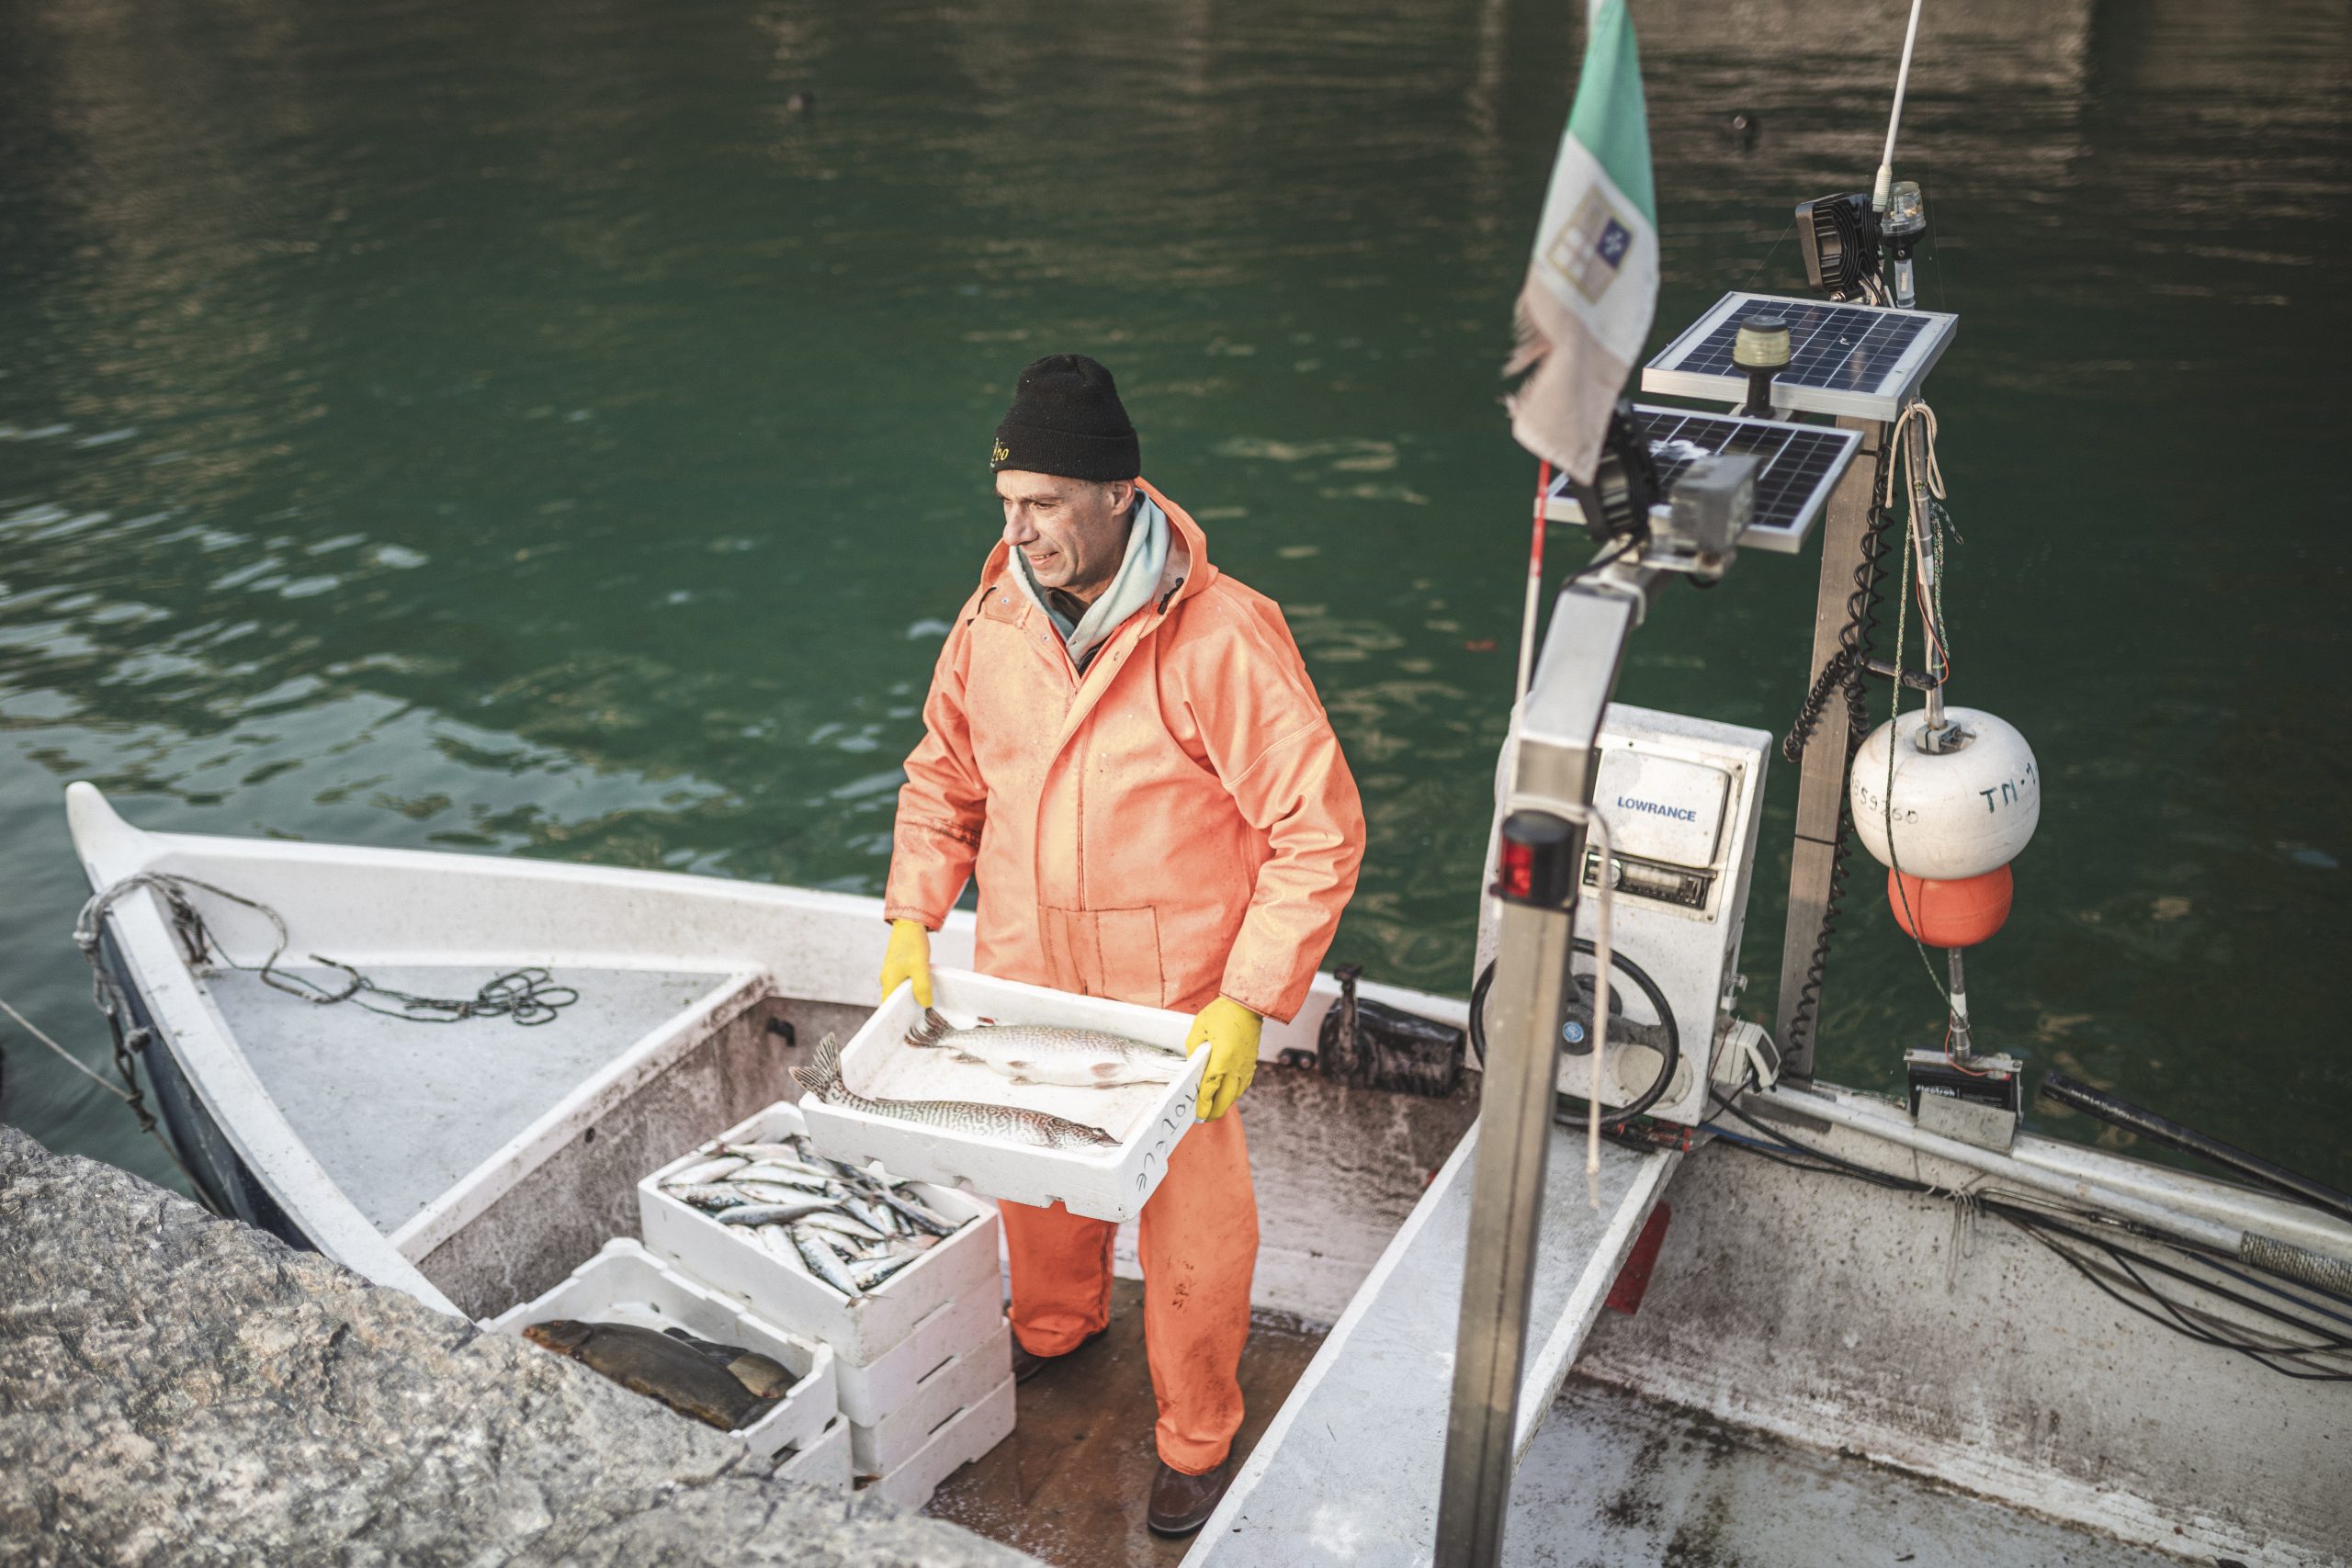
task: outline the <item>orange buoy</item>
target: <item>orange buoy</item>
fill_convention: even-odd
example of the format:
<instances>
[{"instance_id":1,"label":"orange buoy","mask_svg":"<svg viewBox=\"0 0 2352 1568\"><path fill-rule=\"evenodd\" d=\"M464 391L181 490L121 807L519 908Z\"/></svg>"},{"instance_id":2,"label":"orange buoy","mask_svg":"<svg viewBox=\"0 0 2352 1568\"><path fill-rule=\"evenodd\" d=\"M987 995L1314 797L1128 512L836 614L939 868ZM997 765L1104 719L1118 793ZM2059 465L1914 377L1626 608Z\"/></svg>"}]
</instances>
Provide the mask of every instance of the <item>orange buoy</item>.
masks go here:
<instances>
[{"instance_id":1,"label":"orange buoy","mask_svg":"<svg viewBox=\"0 0 2352 1568\"><path fill-rule=\"evenodd\" d=\"M1933 880L1889 870L1888 897L1899 925L1909 934L1928 945L1948 949L1963 948L1982 942L2000 930L2011 910L2014 881L2008 865L1981 874L1957 880Z\"/></svg>"}]
</instances>

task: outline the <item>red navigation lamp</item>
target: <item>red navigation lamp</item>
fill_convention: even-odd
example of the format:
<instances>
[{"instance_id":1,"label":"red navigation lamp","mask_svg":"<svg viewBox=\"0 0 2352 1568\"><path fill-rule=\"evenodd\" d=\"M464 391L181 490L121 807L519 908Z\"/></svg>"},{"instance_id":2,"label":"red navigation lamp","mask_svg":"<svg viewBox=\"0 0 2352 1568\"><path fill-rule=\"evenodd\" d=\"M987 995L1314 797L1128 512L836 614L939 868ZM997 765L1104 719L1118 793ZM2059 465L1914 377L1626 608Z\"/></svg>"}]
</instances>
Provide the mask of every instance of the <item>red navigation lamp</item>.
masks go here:
<instances>
[{"instance_id":1,"label":"red navigation lamp","mask_svg":"<svg viewBox=\"0 0 2352 1568\"><path fill-rule=\"evenodd\" d=\"M1537 908L1558 908L1566 905L1573 886L1572 867L1577 856L1579 835L1568 821L1549 812L1521 810L1510 813L1502 823L1498 859L1498 876L1491 892L1506 901Z\"/></svg>"}]
</instances>

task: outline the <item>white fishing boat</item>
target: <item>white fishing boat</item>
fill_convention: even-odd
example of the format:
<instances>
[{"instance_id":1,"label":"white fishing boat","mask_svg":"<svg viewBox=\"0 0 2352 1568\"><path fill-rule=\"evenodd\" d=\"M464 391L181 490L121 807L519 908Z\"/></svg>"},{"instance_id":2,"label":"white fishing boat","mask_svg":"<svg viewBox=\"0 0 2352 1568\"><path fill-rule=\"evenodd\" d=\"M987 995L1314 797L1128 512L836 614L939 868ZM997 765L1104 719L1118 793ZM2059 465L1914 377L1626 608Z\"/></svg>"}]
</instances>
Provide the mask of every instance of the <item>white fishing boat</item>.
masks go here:
<instances>
[{"instance_id":1,"label":"white fishing boat","mask_svg":"<svg viewBox=\"0 0 2352 1568\"><path fill-rule=\"evenodd\" d=\"M1757 1124L1932 1190L1917 1193L1796 1170L1718 1141L1692 1155L1607 1148L1601 1213L1589 1207L1577 1142L1559 1137L1533 1303L1509 1562L2329 1562L2352 1548L2351 1392L2295 1379L2150 1320L2038 1237L1954 1195L2013 1191L2063 1213L2120 1213L2215 1238L2250 1232L2335 1260L2352 1259L2352 1224L2244 1188L2021 1133L2008 1154L1947 1148L1887 1102L1816 1085L1746 1097ZM140 831L85 784L68 796L74 841L95 890L137 883L103 917L104 952L174 1141L217 1206L442 1309L485 1320L549 1289L613 1237L637 1234L636 1182L711 1133L796 1091L786 1070L826 1032L850 1032L869 1010L886 928L874 899L692 876L513 859ZM1296 1023L1265 1032L1266 1066L1248 1110L1264 1236L1255 1304L1331 1330L1193 1552L1204 1562L1420 1562L1430 1553L1470 1193L1472 1100L1334 1087L1281 1059L1306 1050L1339 987L1327 976ZM456 1023L413 1022L387 993L463 999L496 977L535 966L579 998L537 1027L495 1015ZM1602 1300L1653 1213L1672 1209L1637 1313L1603 1314ZM286 922L278 972L329 996L360 975L381 988L331 1006L268 984L260 968L282 940L263 908ZM2200 1326L2253 1337L2279 1328L2254 1310L2198 1294ZM1464 1003L1364 984L1363 996L1458 1024ZM969 920L959 914L937 940L942 964L968 961Z\"/></svg>"}]
</instances>

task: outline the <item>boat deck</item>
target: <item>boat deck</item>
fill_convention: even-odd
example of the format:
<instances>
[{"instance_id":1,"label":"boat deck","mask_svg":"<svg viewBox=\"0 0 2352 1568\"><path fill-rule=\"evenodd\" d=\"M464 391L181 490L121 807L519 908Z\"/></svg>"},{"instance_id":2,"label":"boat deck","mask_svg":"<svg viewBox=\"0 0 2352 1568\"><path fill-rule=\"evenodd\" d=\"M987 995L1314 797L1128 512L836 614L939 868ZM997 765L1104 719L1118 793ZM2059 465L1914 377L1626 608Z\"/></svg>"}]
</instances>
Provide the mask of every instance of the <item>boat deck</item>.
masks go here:
<instances>
[{"instance_id":1,"label":"boat deck","mask_svg":"<svg viewBox=\"0 0 2352 1568\"><path fill-rule=\"evenodd\" d=\"M203 982L260 1079L294 1130L344 1193L380 1231L393 1233L638 1041L730 980L728 974L569 967L555 977L579 992L579 999L546 1024L526 1027L500 1019L456 1026L416 1023L346 1003L327 1009L266 985L252 970L214 971ZM384 966L368 970L377 985L412 994L446 998L471 996L497 972L484 966ZM338 971L280 967L330 990L345 983Z\"/></svg>"},{"instance_id":2,"label":"boat deck","mask_svg":"<svg viewBox=\"0 0 2352 1568\"><path fill-rule=\"evenodd\" d=\"M1112 1324L1104 1336L1019 1387L1017 1425L1012 1438L946 1480L925 1511L1067 1568L1173 1568L1192 1543L1153 1537L1144 1524L1145 1503L1158 1462L1152 1435L1156 1411L1144 1346L1140 1281L1114 1280ZM1323 1333L1275 1314L1258 1314L1240 1370L1246 1417L1236 1442L1237 1457L1252 1450L1323 1340Z\"/></svg>"},{"instance_id":3,"label":"boat deck","mask_svg":"<svg viewBox=\"0 0 2352 1568\"><path fill-rule=\"evenodd\" d=\"M1515 1487L1504 1561L1513 1568L1732 1568L1803 1563L1811 1568L2161 1568L2176 1560L2078 1530L1851 1456L1820 1453L1686 1409L1572 1375L1526 1455ZM1064 1364L1051 1365L1020 1390L1020 1421L1012 1438L944 1483L925 1511L1028 1552L1057 1568L1173 1568L1195 1544L1152 1537L1142 1520L1153 1468L1153 1400L1143 1350L1140 1283L1117 1281L1110 1332ZM1249 1412L1235 1450L1245 1461L1323 1340L1322 1333L1268 1314L1256 1321L1241 1373ZM1391 1540L1367 1538L1344 1553L1346 1562L1421 1568L1428 1555Z\"/></svg>"}]
</instances>

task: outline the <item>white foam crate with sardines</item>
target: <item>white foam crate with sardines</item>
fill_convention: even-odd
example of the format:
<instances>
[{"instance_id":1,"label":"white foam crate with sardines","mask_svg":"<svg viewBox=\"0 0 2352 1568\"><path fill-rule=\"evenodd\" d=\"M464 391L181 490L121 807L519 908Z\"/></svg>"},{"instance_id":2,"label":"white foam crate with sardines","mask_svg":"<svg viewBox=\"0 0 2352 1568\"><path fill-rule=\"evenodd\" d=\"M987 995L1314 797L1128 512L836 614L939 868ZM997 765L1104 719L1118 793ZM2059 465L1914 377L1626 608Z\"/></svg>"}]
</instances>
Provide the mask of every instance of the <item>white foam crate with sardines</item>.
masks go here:
<instances>
[{"instance_id":1,"label":"white foam crate with sardines","mask_svg":"<svg viewBox=\"0 0 2352 1568\"><path fill-rule=\"evenodd\" d=\"M616 1238L554 1288L489 1322L491 1331L521 1338L527 1327L558 1320L622 1325L664 1333L678 1329L698 1339L754 1353L780 1363L794 1380L782 1398L757 1418L729 1433L765 1459L823 1441L837 1409L834 1352L827 1346L788 1332L672 1268L632 1238Z\"/></svg>"},{"instance_id":2,"label":"white foam crate with sardines","mask_svg":"<svg viewBox=\"0 0 2352 1568\"><path fill-rule=\"evenodd\" d=\"M1190 1127L1206 1052L1184 1056L1189 1015L935 967L933 1010L951 1032L943 1038L905 984L897 988L838 1053L837 1074L821 1060L794 1071L803 1084L820 1083L800 1101L817 1148L832 1157L860 1163L875 1159L899 1174L1041 1207L1059 1201L1075 1213L1114 1222L1136 1217L1165 1175L1170 1155ZM1103 1087L1034 1080L1037 1075L1080 1079L1097 1074L1113 1081ZM889 1102L944 1102L958 1109L894 1111ZM1114 1038L1111 1043L1077 1039L1077 1032ZM1120 1081L1145 1073L1169 1081Z\"/></svg>"},{"instance_id":3,"label":"white foam crate with sardines","mask_svg":"<svg viewBox=\"0 0 2352 1568\"><path fill-rule=\"evenodd\" d=\"M876 1424L851 1423L852 1449L856 1472L861 1475L886 1476L910 1461L946 1422L978 1403L1012 1374L1010 1325L1003 1323L987 1341L930 1369L904 1400Z\"/></svg>"},{"instance_id":4,"label":"white foam crate with sardines","mask_svg":"<svg viewBox=\"0 0 2352 1568\"><path fill-rule=\"evenodd\" d=\"M992 1208L962 1192L912 1181L891 1189L918 1210L950 1227L947 1234L870 1287L846 1291L820 1280L797 1253L750 1225L725 1224L690 1201L683 1177L726 1156L723 1150L787 1144L808 1132L798 1110L786 1102L769 1107L653 1173L639 1184L640 1224L645 1245L709 1286L741 1299L758 1314L831 1346L843 1362L872 1370L930 1321L955 1317L948 1309L977 1295L988 1303L975 1333L983 1337L1001 1317L1002 1298L998 1259L1000 1223ZM934 1344L907 1359L905 1382L967 1346ZM923 1353L932 1359L911 1365Z\"/></svg>"}]
</instances>

